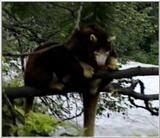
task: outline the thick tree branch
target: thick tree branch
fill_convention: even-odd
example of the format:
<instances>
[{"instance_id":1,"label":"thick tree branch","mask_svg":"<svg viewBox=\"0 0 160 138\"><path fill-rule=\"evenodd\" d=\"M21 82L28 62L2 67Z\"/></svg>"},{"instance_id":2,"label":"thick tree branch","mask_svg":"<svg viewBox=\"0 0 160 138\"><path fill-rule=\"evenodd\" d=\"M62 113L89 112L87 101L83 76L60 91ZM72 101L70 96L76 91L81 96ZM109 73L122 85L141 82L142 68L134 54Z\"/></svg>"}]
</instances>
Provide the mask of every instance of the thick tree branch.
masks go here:
<instances>
[{"instance_id":1,"label":"thick tree branch","mask_svg":"<svg viewBox=\"0 0 160 138\"><path fill-rule=\"evenodd\" d=\"M38 96L54 95L58 94L61 95L59 94L65 95L66 93L67 92L56 90L57 89L53 90L43 90L30 87L20 87L18 88L9 88L5 89L5 92L6 94L10 99L21 98L27 97Z\"/></svg>"},{"instance_id":2,"label":"thick tree branch","mask_svg":"<svg viewBox=\"0 0 160 138\"><path fill-rule=\"evenodd\" d=\"M134 76L154 75L158 75L158 68L154 68L136 67L138 68L133 68L121 70L113 72L103 71L102 73L101 71L96 74L95 73L95 78L104 78L104 80L111 79L129 78L133 77ZM51 90L39 90L34 88L28 87L21 87L19 88L9 88L5 90L6 93L9 98L18 98L32 96L42 96L51 95L60 94L64 95L69 92L73 92L78 91L73 88L65 89L63 91ZM121 94L130 95L134 97L134 98L141 99L156 100L158 99L158 95L145 95L145 96L141 94L130 91L132 90L126 89L120 89Z\"/></svg>"},{"instance_id":3,"label":"thick tree branch","mask_svg":"<svg viewBox=\"0 0 160 138\"><path fill-rule=\"evenodd\" d=\"M139 67L135 67L127 69L117 71L111 72L108 71L108 72L104 70L103 71L99 71L99 72L95 74L94 78L98 78L109 79L118 79L125 78L129 78L137 76L141 76L158 75L159 73L159 68L157 67L143 67L137 66Z\"/></svg>"}]
</instances>

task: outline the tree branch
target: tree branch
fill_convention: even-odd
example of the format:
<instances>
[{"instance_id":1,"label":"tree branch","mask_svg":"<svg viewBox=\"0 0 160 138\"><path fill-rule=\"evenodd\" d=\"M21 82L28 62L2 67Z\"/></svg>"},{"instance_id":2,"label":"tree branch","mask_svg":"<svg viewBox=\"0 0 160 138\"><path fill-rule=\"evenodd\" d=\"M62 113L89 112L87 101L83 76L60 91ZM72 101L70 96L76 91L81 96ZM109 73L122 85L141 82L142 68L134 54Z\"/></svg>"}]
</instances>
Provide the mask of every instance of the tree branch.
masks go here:
<instances>
[{"instance_id":1,"label":"tree branch","mask_svg":"<svg viewBox=\"0 0 160 138\"><path fill-rule=\"evenodd\" d=\"M120 83L114 83L107 85L107 88L106 86L105 91L118 93L119 94L127 95L130 102L130 103L136 107L143 108L147 110L153 115L157 115L159 114L158 110L159 109L155 107L153 108L151 103L148 101L157 100L159 99L159 95L157 94L150 94L148 95L144 93L144 87L145 89L143 82L139 80L133 80L129 82L132 84L129 87L125 88L120 85L122 85L120 81ZM135 99L139 99L144 101L145 106L139 105L136 104L134 100ZM140 86L140 91L139 93L134 91L134 90L137 85L138 83Z\"/></svg>"},{"instance_id":2,"label":"tree branch","mask_svg":"<svg viewBox=\"0 0 160 138\"><path fill-rule=\"evenodd\" d=\"M146 106L137 105L134 100L135 99L132 99L129 95L129 100L131 103L133 105L138 108L142 108L147 110L153 115L157 115L158 116L159 115L158 110L158 108L153 108L153 109L148 107L148 104L146 104Z\"/></svg>"},{"instance_id":3,"label":"tree branch","mask_svg":"<svg viewBox=\"0 0 160 138\"><path fill-rule=\"evenodd\" d=\"M94 78L103 78L105 80L112 79L129 78L135 76L153 75L158 75L158 66L157 68L153 67L149 68L141 67L136 67L138 68L133 68L121 70L113 72L105 71L101 72L101 71L96 74ZM52 90L41 90L29 87L21 87L19 88L9 88L5 90L6 93L9 98L19 98L33 96L41 96L52 95L59 94L66 95L66 93L78 91L73 88L69 88L62 90L64 91ZM138 99L141 99L156 100L158 99L158 95L148 95L142 96L141 94L133 92L132 91L128 89L129 90L120 89L121 94L129 95L127 94L129 94L134 97ZM145 97L143 99L143 96Z\"/></svg>"},{"instance_id":4,"label":"tree branch","mask_svg":"<svg viewBox=\"0 0 160 138\"><path fill-rule=\"evenodd\" d=\"M28 97L39 96L54 95L58 94L61 95L65 95L66 93L67 92L56 90L57 89L53 90L46 90L38 89L31 87L27 87L23 86L25 87L11 88L6 88L4 91L6 94L10 99L21 98Z\"/></svg>"},{"instance_id":5,"label":"tree branch","mask_svg":"<svg viewBox=\"0 0 160 138\"><path fill-rule=\"evenodd\" d=\"M80 3L80 5L79 9L77 13L77 19L75 23L75 29L78 29L79 31L79 26L81 18L81 14L83 7L83 3Z\"/></svg>"},{"instance_id":6,"label":"tree branch","mask_svg":"<svg viewBox=\"0 0 160 138\"><path fill-rule=\"evenodd\" d=\"M138 93L134 91L132 90L134 89L128 88L124 88L116 83L112 83L110 84L106 87L107 88L103 90L109 92L113 91L119 94L127 95L132 97L136 99L145 100L158 100L159 98L158 94L146 94Z\"/></svg>"},{"instance_id":7,"label":"tree branch","mask_svg":"<svg viewBox=\"0 0 160 138\"><path fill-rule=\"evenodd\" d=\"M129 69L120 70L112 72L103 70L98 72L99 73L96 73L94 77L96 80L96 78L111 79L117 79L126 78L130 78L136 76L154 75L158 75L159 73L159 68L157 67L142 67L138 66L138 67L129 68Z\"/></svg>"},{"instance_id":8,"label":"tree branch","mask_svg":"<svg viewBox=\"0 0 160 138\"><path fill-rule=\"evenodd\" d=\"M41 49L34 52L21 54L9 53L10 52L6 53L3 53L2 56L15 57L23 57L35 54L40 54L44 52L59 46L63 45L63 43L59 44L56 44L51 42L44 45L46 45L55 44L53 45L52 46Z\"/></svg>"}]
</instances>

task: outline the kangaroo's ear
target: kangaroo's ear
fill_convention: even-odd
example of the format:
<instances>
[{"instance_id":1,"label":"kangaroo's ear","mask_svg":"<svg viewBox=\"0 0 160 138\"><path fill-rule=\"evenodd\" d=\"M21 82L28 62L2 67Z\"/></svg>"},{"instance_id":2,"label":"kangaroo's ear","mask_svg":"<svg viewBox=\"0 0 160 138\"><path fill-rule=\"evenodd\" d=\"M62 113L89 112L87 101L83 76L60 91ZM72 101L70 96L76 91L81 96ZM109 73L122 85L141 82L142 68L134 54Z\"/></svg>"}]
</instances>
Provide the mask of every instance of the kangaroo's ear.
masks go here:
<instances>
[{"instance_id":1,"label":"kangaroo's ear","mask_svg":"<svg viewBox=\"0 0 160 138\"><path fill-rule=\"evenodd\" d=\"M96 43L98 39L97 38L94 34L91 34L90 37L90 41Z\"/></svg>"}]
</instances>

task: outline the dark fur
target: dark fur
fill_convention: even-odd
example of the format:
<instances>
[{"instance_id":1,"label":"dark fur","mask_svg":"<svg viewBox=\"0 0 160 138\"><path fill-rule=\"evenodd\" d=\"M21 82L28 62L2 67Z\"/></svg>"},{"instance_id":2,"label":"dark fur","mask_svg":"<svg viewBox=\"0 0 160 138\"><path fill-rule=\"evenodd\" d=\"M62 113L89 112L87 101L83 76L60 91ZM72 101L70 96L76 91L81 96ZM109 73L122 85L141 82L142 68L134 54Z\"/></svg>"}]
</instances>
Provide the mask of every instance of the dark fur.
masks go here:
<instances>
[{"instance_id":1,"label":"dark fur","mask_svg":"<svg viewBox=\"0 0 160 138\"><path fill-rule=\"evenodd\" d=\"M47 51L40 54L33 55L29 57L26 68L25 73L25 85L44 89L43 88L47 89L54 78L53 77L53 71L56 74L59 82L63 83L63 78L66 76L72 76L71 78L72 80L71 81L75 84L80 84L85 82L86 80L83 74L83 70L79 63L79 61L63 46L59 46Z\"/></svg>"},{"instance_id":2,"label":"dark fur","mask_svg":"<svg viewBox=\"0 0 160 138\"><path fill-rule=\"evenodd\" d=\"M76 31L71 39L68 44L67 47L72 53L75 56L82 61L86 62L87 63L93 67L95 69L99 68L95 60L94 51L101 49L104 49L106 51L113 51L110 56L112 56L116 57L116 55L110 42L107 40L108 38L107 34L98 26L96 25L90 25L86 27L81 27L79 31ZM94 34L97 38L99 40L95 43L92 43L90 40L90 34Z\"/></svg>"},{"instance_id":3,"label":"dark fur","mask_svg":"<svg viewBox=\"0 0 160 138\"><path fill-rule=\"evenodd\" d=\"M99 68L97 64L95 59L94 52L95 51L99 49L103 49L107 51L111 51L109 56L116 56L113 50L112 49L110 42L107 41L107 36L102 29L94 25L92 25L85 27L81 27L80 30L76 30L71 38L65 46L64 45L50 49L40 54L36 54L29 56L26 66L24 81L25 79L25 85L28 86L40 88L49 89L50 84L54 78L53 77L53 73L55 73L57 77L59 82L63 83L63 81L64 77L69 76L73 85L83 91L84 89L88 87L87 80L84 75L83 73L83 69L80 64L80 60L88 64L93 67L95 71ZM98 41L94 43L90 41L90 35L93 34L97 37ZM32 98L29 98L27 103L27 107L25 108L31 108L29 107L32 102L33 102ZM35 51L45 48L44 46L42 47L38 47ZM109 64L108 61L106 61L106 64Z\"/></svg>"}]
</instances>

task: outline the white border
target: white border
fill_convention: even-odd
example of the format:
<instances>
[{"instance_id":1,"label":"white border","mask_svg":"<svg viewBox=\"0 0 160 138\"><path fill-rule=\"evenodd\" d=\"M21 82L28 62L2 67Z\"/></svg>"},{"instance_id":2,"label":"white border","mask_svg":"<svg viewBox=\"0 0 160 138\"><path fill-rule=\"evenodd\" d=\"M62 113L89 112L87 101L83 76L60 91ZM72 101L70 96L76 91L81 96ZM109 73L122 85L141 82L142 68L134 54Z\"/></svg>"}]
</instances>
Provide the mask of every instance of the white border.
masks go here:
<instances>
[{"instance_id":1,"label":"white border","mask_svg":"<svg viewBox=\"0 0 160 138\"><path fill-rule=\"evenodd\" d=\"M0 41L0 60L2 56L2 2L159 2L159 9L158 7L159 13L159 21L160 19L160 9L159 11L160 5L160 1L158 0L138 0L140 1L136 0L99 0L101 1L95 0L80 0L82 1L78 0L66 0L68 1L62 0L45 0L47 1L41 0L1 0L0 3L0 16L1 14L0 23L0 30L1 34ZM0 70L0 93L1 91L0 98L0 135L2 138L2 61L1 59ZM158 136L160 137L160 90L159 93L159 132ZM159 44L159 66L160 64L160 42ZM160 85L160 67L159 69L159 87ZM115 138L119 138L122 136L111 136ZM160 41L160 30L159 32L159 43ZM97 136L100 137L110 137L108 136ZM160 29L160 20L159 22L159 31ZM134 138L134 136L130 136L129 138ZM124 136L122 137L126 138L129 136ZM155 137L157 137L156 135Z\"/></svg>"},{"instance_id":2,"label":"white border","mask_svg":"<svg viewBox=\"0 0 160 138\"><path fill-rule=\"evenodd\" d=\"M160 2L159 0L45 0L47 1L43 0L1 0L1 2Z\"/></svg>"},{"instance_id":3,"label":"white border","mask_svg":"<svg viewBox=\"0 0 160 138\"><path fill-rule=\"evenodd\" d=\"M160 138L160 8L159 10L160 6L160 0L159 2L159 6L158 11L159 17L158 15L159 19L158 22L159 28L158 32L159 30L159 36L158 40L159 44L159 57L158 55L159 61L159 126L158 124L159 128L159 132L158 135Z\"/></svg>"},{"instance_id":4,"label":"white border","mask_svg":"<svg viewBox=\"0 0 160 138\"><path fill-rule=\"evenodd\" d=\"M2 59L0 63L0 93L1 91L0 98L0 136L2 136L2 65L1 67L2 63ZM1 50L2 46L2 3L0 3L0 17L1 15L0 22L0 33L1 33L0 37L1 35L0 40L0 57L1 55L0 59L1 59L2 55L2 48Z\"/></svg>"}]
</instances>

